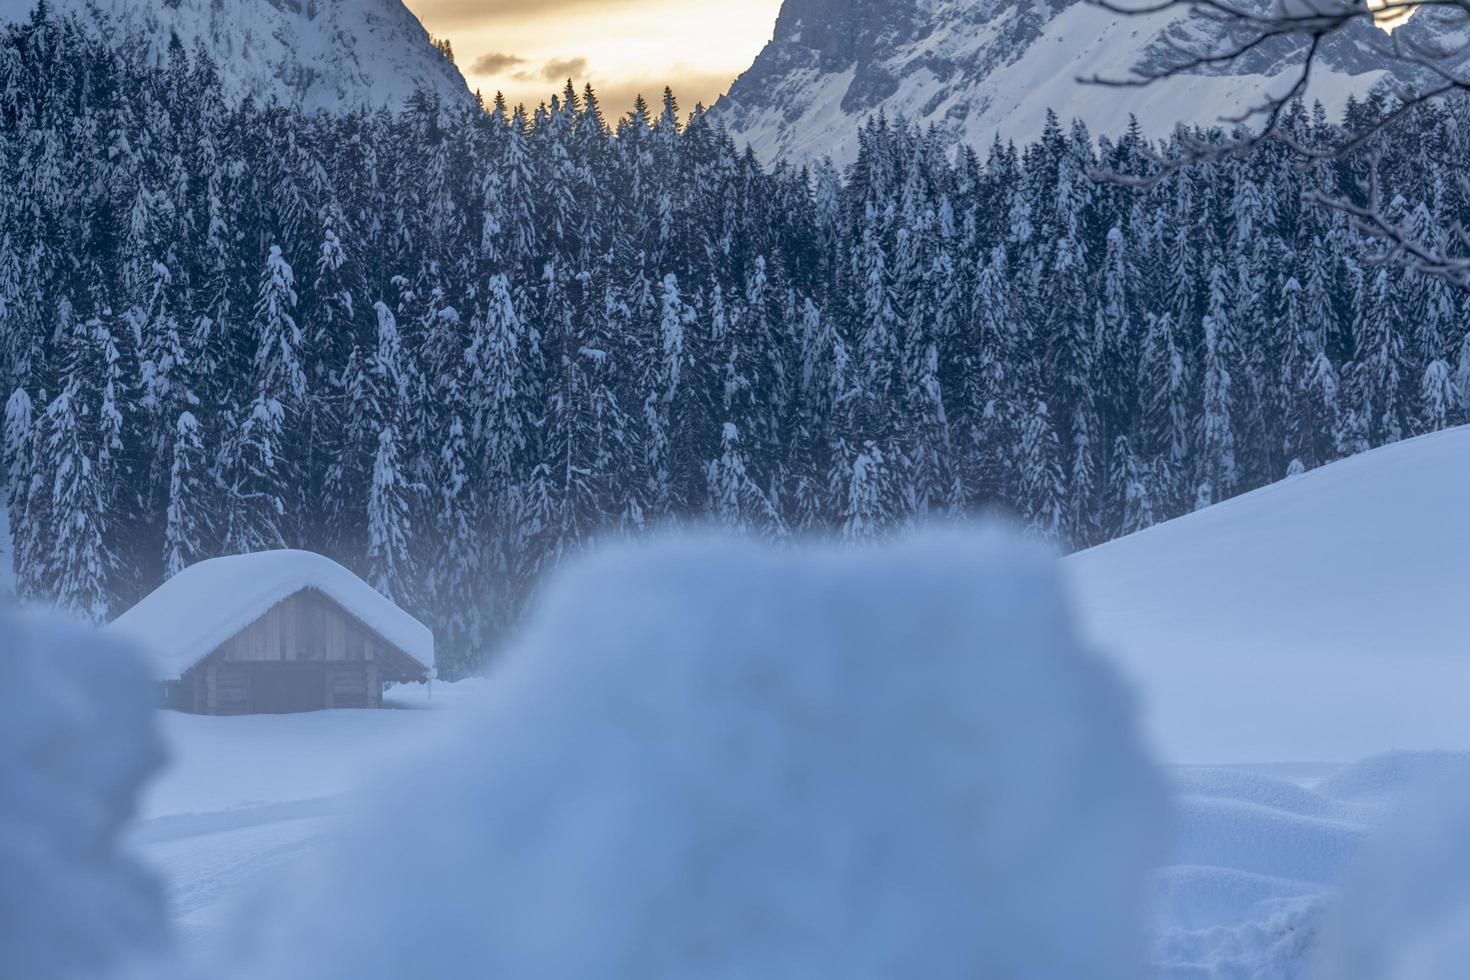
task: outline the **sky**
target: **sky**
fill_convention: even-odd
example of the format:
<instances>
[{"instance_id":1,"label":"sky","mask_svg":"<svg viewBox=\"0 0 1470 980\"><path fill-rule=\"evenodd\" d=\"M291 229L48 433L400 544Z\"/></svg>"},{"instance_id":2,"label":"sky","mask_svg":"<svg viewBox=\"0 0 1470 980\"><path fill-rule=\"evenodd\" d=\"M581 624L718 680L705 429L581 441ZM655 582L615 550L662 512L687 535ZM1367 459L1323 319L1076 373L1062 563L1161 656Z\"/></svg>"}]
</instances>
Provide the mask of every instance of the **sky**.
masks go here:
<instances>
[{"instance_id":1,"label":"sky","mask_svg":"<svg viewBox=\"0 0 1470 980\"><path fill-rule=\"evenodd\" d=\"M569 76L580 86L590 81L598 92L605 112L611 117L626 112L639 92L657 104L665 85L672 85L684 111L691 110L697 101L710 105L751 62L771 36L781 0L405 0L433 36L451 41L458 65L472 87L490 98L499 89L512 101L534 106L562 89Z\"/></svg>"}]
</instances>

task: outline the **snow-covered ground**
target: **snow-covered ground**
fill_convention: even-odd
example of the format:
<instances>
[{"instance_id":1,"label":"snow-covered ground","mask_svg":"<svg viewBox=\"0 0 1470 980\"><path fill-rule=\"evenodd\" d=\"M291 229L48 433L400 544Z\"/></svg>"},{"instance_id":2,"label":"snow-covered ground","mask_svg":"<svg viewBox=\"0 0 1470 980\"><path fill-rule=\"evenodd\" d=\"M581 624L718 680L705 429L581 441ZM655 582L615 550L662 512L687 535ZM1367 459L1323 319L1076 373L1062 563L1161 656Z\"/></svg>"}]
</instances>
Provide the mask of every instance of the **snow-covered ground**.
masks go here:
<instances>
[{"instance_id":1,"label":"snow-covered ground","mask_svg":"<svg viewBox=\"0 0 1470 980\"><path fill-rule=\"evenodd\" d=\"M1420 438L1357 456L1067 559L1088 636L1116 659L1143 694L1150 729L1161 755L1176 763L1346 762L1395 749L1470 749L1470 650L1465 616L1470 588L1470 433L1470 426Z\"/></svg>"},{"instance_id":2,"label":"snow-covered ground","mask_svg":"<svg viewBox=\"0 0 1470 980\"><path fill-rule=\"evenodd\" d=\"M481 681L393 688L387 701L402 710L322 712L282 716L206 717L163 711L157 714L170 751L169 765L145 796L131 840L167 881L180 940L189 947L202 935L214 935L219 915L281 873L288 864L313 848L344 810L347 795L405 754L415 752L448 718L461 716L480 693Z\"/></svg>"},{"instance_id":3,"label":"snow-covered ground","mask_svg":"<svg viewBox=\"0 0 1470 980\"><path fill-rule=\"evenodd\" d=\"M1314 980L1311 964L1337 903L1337 887L1368 842L1423 779L1470 763L1470 750L1470 717L1463 709L1470 678L1464 650L1463 597L1470 592L1470 524L1461 516L1470 486L1470 428L1411 441L1346 461L1063 561L1087 634L1137 689L1153 743L1168 762L1174 814L1167 864L1154 879L1153 955L1165 980L1243 977ZM396 695L407 710L225 719L161 715L175 762L150 793L133 840L167 880L185 944L217 937L232 903L262 888L322 845L359 796L349 792L381 776L465 714L496 703L488 680L465 684L408 689Z\"/></svg>"},{"instance_id":4,"label":"snow-covered ground","mask_svg":"<svg viewBox=\"0 0 1470 980\"><path fill-rule=\"evenodd\" d=\"M423 688L401 689L394 697L410 711L330 712L283 717L209 718L161 714L173 762L148 796L132 841L167 882L181 945L196 952L226 938L236 924L238 904L265 890L297 864L314 856L358 798L350 792L404 765L423 741L437 737L484 701L486 681L434 686L432 704ZM1343 766L1318 764L1218 767L1174 767L1169 771L1174 814L1168 866L1156 876L1153 901L1155 955L1163 979L1254 977L1305 980L1319 929L1334 901L1337 884L1367 838L1380 827L1419 778L1470 756L1398 753Z\"/></svg>"},{"instance_id":5,"label":"snow-covered ground","mask_svg":"<svg viewBox=\"0 0 1470 980\"><path fill-rule=\"evenodd\" d=\"M1246 978L1302 980L1316 975L1309 971L1343 879L1357 861L1362 847L1427 780L1470 762L1470 753L1389 753L1344 766L1181 767L1171 770L1175 821L1169 864L1155 878L1155 952L1162 980Z\"/></svg>"}]
</instances>

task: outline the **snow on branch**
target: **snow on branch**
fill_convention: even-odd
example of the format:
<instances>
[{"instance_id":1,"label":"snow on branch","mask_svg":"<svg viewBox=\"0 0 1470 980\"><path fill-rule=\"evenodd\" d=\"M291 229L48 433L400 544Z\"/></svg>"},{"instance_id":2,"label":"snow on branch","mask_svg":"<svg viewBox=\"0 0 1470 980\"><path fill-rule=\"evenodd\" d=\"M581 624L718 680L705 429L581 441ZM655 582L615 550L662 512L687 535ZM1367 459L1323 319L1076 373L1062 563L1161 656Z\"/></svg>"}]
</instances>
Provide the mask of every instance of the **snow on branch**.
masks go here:
<instances>
[{"instance_id":1,"label":"snow on branch","mask_svg":"<svg viewBox=\"0 0 1470 980\"><path fill-rule=\"evenodd\" d=\"M1227 135L1192 133L1180 124L1171 153L1150 152L1152 171L1143 175L1101 171L1094 176L1143 190L1186 168L1249 155L1270 140L1287 145L1306 164L1344 159L1372 145L1378 136L1413 114L1418 108L1457 93L1470 93L1470 42L1429 43L1410 31L1378 32L1371 42L1374 52L1402 65L1413 83L1387 82L1396 106L1350 130L1344 128L1318 146L1302 142L1283 123L1288 107L1307 96L1313 79L1324 70L1323 59L1330 43L1361 24L1398 26L1437 16L1440 28L1470 26L1470 0L1387 0L1373 5L1353 0L1277 0L1267 8L1255 9L1222 0L1159 0L1141 5L1110 0L1086 0L1094 6L1125 17L1142 17L1180 11L1184 20L1212 26L1204 42L1165 29L1156 39L1169 55L1161 64L1136 67L1129 77L1090 76L1079 79L1082 83L1117 88L1138 88L1164 84L1181 77L1219 72L1264 49L1296 48L1283 56L1291 66L1285 74L1288 84L1267 89L1241 111L1218 120L1233 129ZM1470 289L1470 239L1459 223L1447 230L1445 247L1415 239L1379 207L1376 167L1363 191L1367 204L1315 191L1306 192L1304 200L1347 214L1360 232L1383 243L1383 259Z\"/></svg>"}]
</instances>

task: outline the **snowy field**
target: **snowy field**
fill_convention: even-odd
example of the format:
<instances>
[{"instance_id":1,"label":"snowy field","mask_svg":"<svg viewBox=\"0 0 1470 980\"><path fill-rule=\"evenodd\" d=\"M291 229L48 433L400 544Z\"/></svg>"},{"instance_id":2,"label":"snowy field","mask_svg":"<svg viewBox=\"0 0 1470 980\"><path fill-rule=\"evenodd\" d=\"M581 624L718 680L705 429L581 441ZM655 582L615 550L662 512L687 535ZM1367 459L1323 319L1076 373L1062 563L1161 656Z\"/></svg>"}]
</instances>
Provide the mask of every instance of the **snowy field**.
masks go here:
<instances>
[{"instance_id":1,"label":"snowy field","mask_svg":"<svg viewBox=\"0 0 1470 980\"><path fill-rule=\"evenodd\" d=\"M1470 659L1465 616L1470 588L1470 426L1431 435L1351 458L1067 559L1087 635L1116 659L1143 694L1147 719L1159 754L1175 763L1346 762L1394 749L1470 749Z\"/></svg>"},{"instance_id":2,"label":"snowy field","mask_svg":"<svg viewBox=\"0 0 1470 980\"><path fill-rule=\"evenodd\" d=\"M1399 753L1342 766L1307 764L1270 766L1174 767L1169 770L1174 817L1167 867L1156 876L1153 899L1155 956L1161 978L1307 978L1307 957L1339 881L1370 834L1379 828L1420 779L1468 756ZM394 765L424 738L474 710L485 694L485 682L434 686L432 706L424 689L400 689L395 699L410 711L332 712L281 718L209 718L164 714L164 727L174 754L171 767L148 795L144 818L131 836L143 855L167 880L180 942L195 953L224 939L238 908L321 845L352 802L351 791Z\"/></svg>"},{"instance_id":3,"label":"snowy field","mask_svg":"<svg viewBox=\"0 0 1470 980\"><path fill-rule=\"evenodd\" d=\"M469 681L454 685L413 686L392 690L388 700L400 710L319 712L299 715L220 718L160 712L159 717L170 752L168 768L148 792L131 840L167 880L180 941L191 947L202 937L219 938L220 916L229 912L231 903L248 898L316 844L348 805L349 794L407 753L415 752L450 717L470 711L485 682Z\"/></svg>"},{"instance_id":4,"label":"snowy field","mask_svg":"<svg viewBox=\"0 0 1470 980\"><path fill-rule=\"evenodd\" d=\"M474 922L509 901L512 908L548 867L560 867L563 908L607 907L601 893L652 872L641 901L660 899L660 882L680 892L680 869L729 874L759 902L715 921L772 909L820 940L842 927L803 912L811 880L892 882L973 910L996 900L1017 911L1012 930L1066 933L1056 914L1094 922L1088 882L1125 881L1148 850L1146 911L1153 974L1166 980L1322 980L1314 959L1327 949L1359 963L1399 963L1383 943L1420 943L1422 963L1457 963L1469 931L1435 912L1394 912L1437 897L1470 912L1470 804L1448 831L1434 806L1430 823L1380 836L1422 785L1470 771L1463 595L1470 594L1470 528L1460 515L1470 489L1470 428L1390 446L1055 564L992 534L939 536L880 553L812 551L791 559L748 546L674 544L606 558L568 576L490 680L394 689L395 710L220 718L156 714L171 759L147 791L130 845L158 872L168 892L177 941L197 964L236 941L242 923L289 897L292 912L276 916L274 949L297 950L290 928L328 937L311 948L332 963L350 948L390 977L393 958L423 952L380 944L358 949L362 923L469 916L451 935L481 937L432 948L439 965L536 963L559 946L484 936ZM894 827L913 827L906 795L809 859L792 842L825 838L824 821L878 787L913 779L912 790L968 816L956 826L891 837ZM570 953L617 959L651 914L632 899ZM1143 742L1164 762L1168 832L1153 832L1158 784L1145 770ZM1328 975L1439 980L1458 974L1361 966ZM913 937L878 936L852 957L871 966ZM1018 879L1003 855L1047 853L1037 880ZM966 826L998 818L988 794L1005 797L999 822L969 832L987 843L967 855ZM1005 943L971 950L970 964L1004 964ZM1054 580L1061 579L1080 608L1079 635ZM1134 737L1133 706L1112 671L1137 695L1143 737ZM902 856L874 857L862 841L879 840ZM743 596L751 615L730 615L729 595ZM381 878L416 900L382 898ZM987 881L990 891L964 895L964 882ZM266 962L244 976L284 976ZM980 862L961 875L948 857Z\"/></svg>"}]
</instances>

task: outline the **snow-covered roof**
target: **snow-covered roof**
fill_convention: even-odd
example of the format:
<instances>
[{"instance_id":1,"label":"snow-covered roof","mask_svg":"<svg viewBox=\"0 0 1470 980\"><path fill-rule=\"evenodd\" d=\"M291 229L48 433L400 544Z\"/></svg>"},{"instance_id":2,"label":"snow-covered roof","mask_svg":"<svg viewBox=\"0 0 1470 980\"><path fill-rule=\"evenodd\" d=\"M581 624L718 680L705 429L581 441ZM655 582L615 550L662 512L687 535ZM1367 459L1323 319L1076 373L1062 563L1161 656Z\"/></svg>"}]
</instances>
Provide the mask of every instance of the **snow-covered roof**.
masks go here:
<instances>
[{"instance_id":1,"label":"snow-covered roof","mask_svg":"<svg viewBox=\"0 0 1470 980\"><path fill-rule=\"evenodd\" d=\"M307 588L322 592L386 641L430 669L436 664L432 631L337 562L316 553L283 550L213 559L196 564L174 577L108 626L106 632L130 640L149 654L160 679L176 679L283 600Z\"/></svg>"}]
</instances>

